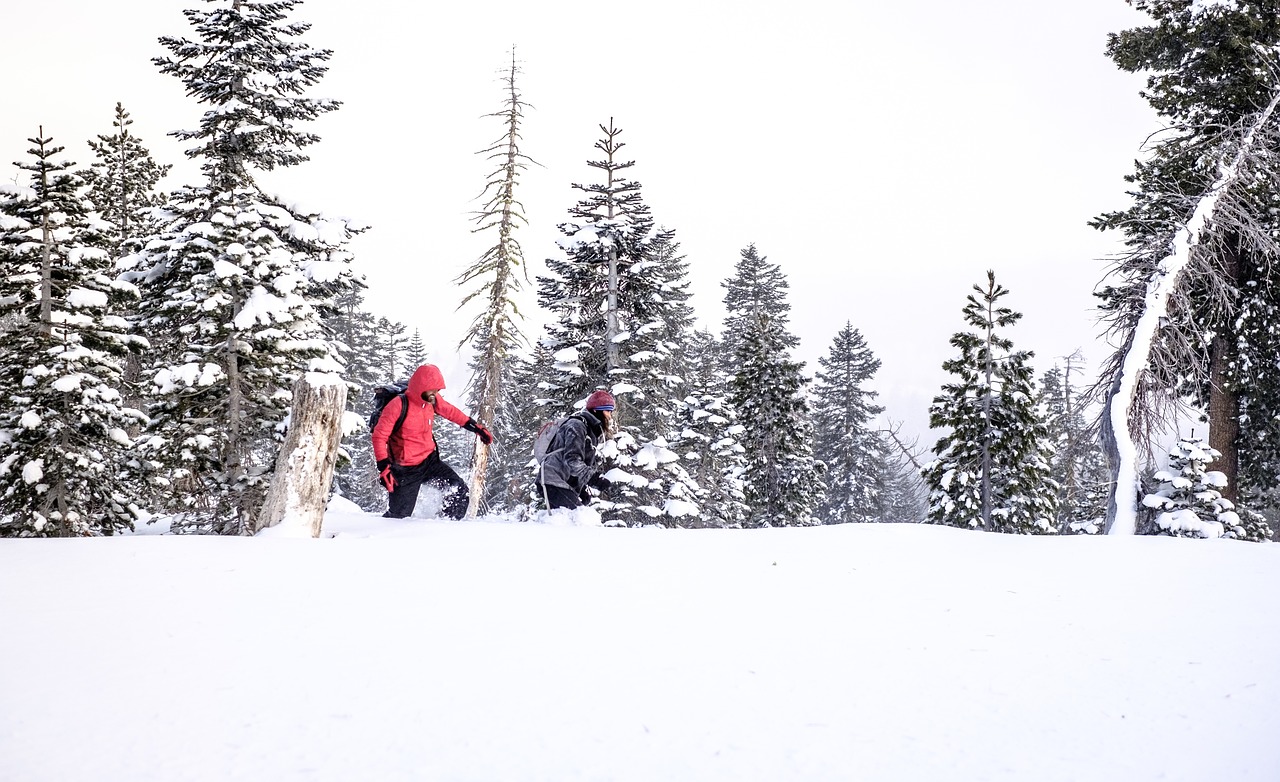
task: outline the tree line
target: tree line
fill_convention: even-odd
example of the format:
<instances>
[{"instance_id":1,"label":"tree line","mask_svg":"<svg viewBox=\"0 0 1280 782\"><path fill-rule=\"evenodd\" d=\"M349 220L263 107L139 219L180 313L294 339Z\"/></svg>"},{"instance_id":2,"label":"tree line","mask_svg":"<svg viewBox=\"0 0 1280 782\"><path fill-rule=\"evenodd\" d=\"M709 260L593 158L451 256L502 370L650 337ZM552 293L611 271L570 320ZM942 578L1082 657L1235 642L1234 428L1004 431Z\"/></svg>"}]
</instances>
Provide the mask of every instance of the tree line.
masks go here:
<instances>
[{"instance_id":1,"label":"tree line","mask_svg":"<svg viewBox=\"0 0 1280 782\"><path fill-rule=\"evenodd\" d=\"M1146 98L1177 125L1133 174L1134 207L1096 219L1097 228L1125 231L1131 249L1098 294L1122 348L1091 384L1077 355L1034 379L1028 350L1017 350L1002 330L1018 320L993 272L966 297L945 384L929 409L931 426L945 431L928 458L884 423L872 384L881 364L851 321L835 337L811 379L796 359L784 268L748 243L722 286L727 315L718 334L697 327L678 231L653 217L614 119L605 124L562 224L558 252L533 281L518 238L526 219L518 197L520 176L532 160L521 147L525 108L514 51L503 81L499 137L479 152L493 164L473 229L493 242L457 279L459 305L483 305L458 345L472 356L466 406L497 435L488 448L441 427L440 446L453 462L470 466L472 513L526 516L536 506L530 464L533 436L544 421L566 414L599 387L617 397L616 431L601 455L621 478L593 504L610 524L731 527L921 520L970 528L1030 534L1099 532L1126 501L1144 508L1142 532L1263 539L1271 533L1259 512L1274 508L1274 348L1270 298L1271 169L1263 153L1250 158L1254 175L1200 246L1196 267L1144 368L1137 439L1148 443L1174 413L1151 413L1153 399L1206 411L1210 442L1181 441L1170 464L1127 495L1103 449L1111 393L1173 234L1214 182L1214 167L1273 84L1274 16L1249 3L1203 6L1173 0L1138 4L1156 23L1112 36L1108 52L1122 69L1153 71ZM347 242L363 227L300 209L260 190L255 174L306 162L305 148L320 140L301 126L340 104L305 97L332 53L303 43L308 25L287 20L301 0L231 1L185 14L196 36L161 39L160 71L180 79L205 111L193 129L174 132L200 167L200 182L157 193L169 167L155 162L118 104L113 132L88 143L96 160L77 171L40 128L16 184L0 186L0 326L5 336L0 352L0 534L14 535L112 534L159 512L171 516L176 532L251 533L287 420L292 383L306 373L337 374L352 388L345 461L334 488L368 510L384 507L362 421L376 384L401 377L427 358L420 334L368 311ZM549 321L542 333L528 335L517 302L528 284Z\"/></svg>"}]
</instances>

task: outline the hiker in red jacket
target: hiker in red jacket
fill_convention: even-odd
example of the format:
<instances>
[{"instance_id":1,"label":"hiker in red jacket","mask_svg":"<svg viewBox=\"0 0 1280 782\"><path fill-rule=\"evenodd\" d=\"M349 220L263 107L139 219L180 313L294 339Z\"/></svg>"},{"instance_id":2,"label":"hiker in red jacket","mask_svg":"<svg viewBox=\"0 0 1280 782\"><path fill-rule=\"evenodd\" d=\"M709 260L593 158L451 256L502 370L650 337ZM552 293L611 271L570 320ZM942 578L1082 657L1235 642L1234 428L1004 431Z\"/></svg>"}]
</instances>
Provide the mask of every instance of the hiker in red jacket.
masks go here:
<instances>
[{"instance_id":1,"label":"hiker in red jacket","mask_svg":"<svg viewBox=\"0 0 1280 782\"><path fill-rule=\"evenodd\" d=\"M468 505L469 497L466 485L453 469L441 460L433 433L433 419L438 415L476 434L485 446L492 442L492 436L487 429L441 397L438 392L446 387L442 375L436 366L428 364L418 368L411 377L405 394L391 399L383 410L372 432L372 444L381 480L390 494L388 511L383 516L393 518L404 518L412 515L421 485L425 482L442 490L445 499L442 514L453 519L462 519Z\"/></svg>"}]
</instances>

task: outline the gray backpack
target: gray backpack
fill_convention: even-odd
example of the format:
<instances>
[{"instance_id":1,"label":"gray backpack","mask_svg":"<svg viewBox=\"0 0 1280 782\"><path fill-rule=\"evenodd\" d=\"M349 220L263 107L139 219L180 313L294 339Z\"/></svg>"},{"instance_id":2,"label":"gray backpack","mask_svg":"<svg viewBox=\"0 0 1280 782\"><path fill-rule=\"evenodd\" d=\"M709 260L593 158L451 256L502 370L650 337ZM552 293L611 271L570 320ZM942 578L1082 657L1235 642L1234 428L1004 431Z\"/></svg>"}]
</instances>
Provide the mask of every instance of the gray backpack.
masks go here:
<instances>
[{"instance_id":1,"label":"gray backpack","mask_svg":"<svg viewBox=\"0 0 1280 782\"><path fill-rule=\"evenodd\" d=\"M567 419L567 416L544 423L540 428L535 437L533 447L533 456L540 466L545 459L556 434Z\"/></svg>"}]
</instances>

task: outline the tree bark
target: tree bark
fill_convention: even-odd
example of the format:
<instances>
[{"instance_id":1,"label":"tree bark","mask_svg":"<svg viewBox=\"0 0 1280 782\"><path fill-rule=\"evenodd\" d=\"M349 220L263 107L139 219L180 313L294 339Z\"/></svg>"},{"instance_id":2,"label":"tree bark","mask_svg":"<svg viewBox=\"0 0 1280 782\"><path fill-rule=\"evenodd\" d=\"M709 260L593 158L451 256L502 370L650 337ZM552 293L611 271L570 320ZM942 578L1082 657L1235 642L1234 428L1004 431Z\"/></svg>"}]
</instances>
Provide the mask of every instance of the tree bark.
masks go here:
<instances>
[{"instance_id":1,"label":"tree bark","mask_svg":"<svg viewBox=\"0 0 1280 782\"><path fill-rule=\"evenodd\" d=\"M1225 327L1213 336L1210 352L1210 383L1208 407L1209 427L1208 445L1221 454L1212 466L1226 476L1227 485L1221 489L1223 497L1234 504L1238 504L1240 413L1239 399L1228 377L1229 366L1233 357L1232 344L1235 339L1234 329ZM1241 275L1241 248L1239 242L1229 242L1222 259L1224 272L1233 289L1238 289Z\"/></svg>"},{"instance_id":2,"label":"tree bark","mask_svg":"<svg viewBox=\"0 0 1280 782\"><path fill-rule=\"evenodd\" d=\"M341 423L346 401L346 387L334 376L312 373L299 378L294 387L290 424L263 507L255 521L253 533L278 524L298 536L319 537L342 435Z\"/></svg>"}]
</instances>

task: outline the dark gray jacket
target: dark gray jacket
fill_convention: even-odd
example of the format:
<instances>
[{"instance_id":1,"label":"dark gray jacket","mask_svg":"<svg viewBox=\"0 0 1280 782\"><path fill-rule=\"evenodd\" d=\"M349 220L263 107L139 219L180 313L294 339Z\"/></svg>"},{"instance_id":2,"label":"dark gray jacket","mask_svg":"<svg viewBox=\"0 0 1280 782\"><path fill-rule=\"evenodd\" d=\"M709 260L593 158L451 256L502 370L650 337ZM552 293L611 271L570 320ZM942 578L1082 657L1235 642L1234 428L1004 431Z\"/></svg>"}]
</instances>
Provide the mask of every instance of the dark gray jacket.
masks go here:
<instances>
[{"instance_id":1,"label":"dark gray jacket","mask_svg":"<svg viewBox=\"0 0 1280 782\"><path fill-rule=\"evenodd\" d=\"M556 432L549 445L540 470L539 483L563 488L580 493L587 487L589 481L597 475L596 460L596 449L603 434L603 426L593 413L581 411L568 417Z\"/></svg>"}]
</instances>

